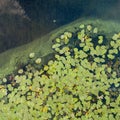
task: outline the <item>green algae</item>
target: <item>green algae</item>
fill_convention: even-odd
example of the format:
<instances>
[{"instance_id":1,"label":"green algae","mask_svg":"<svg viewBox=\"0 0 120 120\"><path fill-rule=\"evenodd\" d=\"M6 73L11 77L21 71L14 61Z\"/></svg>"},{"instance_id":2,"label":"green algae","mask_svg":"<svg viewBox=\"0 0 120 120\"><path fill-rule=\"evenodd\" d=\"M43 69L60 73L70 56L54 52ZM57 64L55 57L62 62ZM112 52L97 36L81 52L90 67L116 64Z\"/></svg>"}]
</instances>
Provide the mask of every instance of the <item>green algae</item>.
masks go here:
<instances>
[{"instance_id":1,"label":"green algae","mask_svg":"<svg viewBox=\"0 0 120 120\"><path fill-rule=\"evenodd\" d=\"M58 29L53 31L45 36L34 41L28 44L18 47L14 49L12 49L0 54L0 78L6 75L11 73L17 69L18 69L18 67L22 65L27 64L28 59L28 55L33 52L37 53L36 54L36 58L37 57L45 58L43 57L46 56L54 52L53 51L51 48L52 44L53 44L52 41L53 40L59 35L65 31L69 31L72 32L76 31L77 26L79 26L79 24L89 24L94 26L99 27L99 33L106 34L108 37L112 36L110 35L117 32L120 30L120 26L117 22L101 20L97 19L93 19L89 18L87 20L83 18L84 19L79 19L69 24L59 28ZM94 33L96 30L94 29L93 28ZM90 28L89 25L88 28ZM67 40L66 42L68 42ZM85 49L87 49L86 47Z\"/></svg>"}]
</instances>

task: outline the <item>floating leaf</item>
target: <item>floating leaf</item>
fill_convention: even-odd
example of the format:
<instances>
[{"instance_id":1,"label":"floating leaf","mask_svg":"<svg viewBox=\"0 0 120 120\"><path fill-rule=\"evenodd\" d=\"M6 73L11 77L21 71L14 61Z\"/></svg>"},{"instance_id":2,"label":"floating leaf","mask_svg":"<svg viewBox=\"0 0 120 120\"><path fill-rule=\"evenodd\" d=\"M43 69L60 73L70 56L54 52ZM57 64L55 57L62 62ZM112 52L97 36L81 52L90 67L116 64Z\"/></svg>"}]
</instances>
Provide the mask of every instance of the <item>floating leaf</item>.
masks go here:
<instances>
[{"instance_id":1,"label":"floating leaf","mask_svg":"<svg viewBox=\"0 0 120 120\"><path fill-rule=\"evenodd\" d=\"M98 28L94 28L93 31L93 33L98 33Z\"/></svg>"}]
</instances>

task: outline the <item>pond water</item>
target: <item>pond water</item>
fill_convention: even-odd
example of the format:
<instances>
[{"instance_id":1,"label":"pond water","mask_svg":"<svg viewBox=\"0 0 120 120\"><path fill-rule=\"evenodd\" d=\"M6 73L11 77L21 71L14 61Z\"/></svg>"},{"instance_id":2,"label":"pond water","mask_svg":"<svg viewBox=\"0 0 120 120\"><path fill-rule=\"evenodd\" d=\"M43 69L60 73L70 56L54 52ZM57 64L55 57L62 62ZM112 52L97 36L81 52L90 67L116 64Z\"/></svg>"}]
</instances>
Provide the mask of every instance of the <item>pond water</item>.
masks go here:
<instances>
[{"instance_id":1,"label":"pond water","mask_svg":"<svg viewBox=\"0 0 120 120\"><path fill-rule=\"evenodd\" d=\"M3 5L4 6L0 11L8 11L3 14L5 12L1 12L0 17L0 22L1 26L0 31L1 32L0 37L0 52L2 52L15 47L20 46L34 40L35 39L40 37L59 27L71 22L79 18L84 18L88 19L88 17L95 18L99 18L109 20L120 21L120 15L119 17L120 11L120 0L107 0L109 1L104 0L100 0L98 1L94 0L88 1L90 0L76 0L72 1L68 0L18 0L18 1L20 5L16 7L17 3L16 6L12 0L11 5L9 1L6 5L7 7L6 8L2 2L1 1L1 6ZM27 17L27 19L20 16L19 15L25 14ZM17 17L15 14L16 12L18 15ZM8 14L8 13L12 13L13 14Z\"/></svg>"},{"instance_id":2,"label":"pond water","mask_svg":"<svg viewBox=\"0 0 120 120\"><path fill-rule=\"evenodd\" d=\"M120 0L43 0L18 0L21 6L15 7L19 4L9 0L8 4L4 4L6 8L1 10L0 19L0 26L1 24L0 33L0 84L0 119L5 120L77 120L120 120L120 23ZM5 2L0 2L0 9L2 4Z\"/></svg>"},{"instance_id":3,"label":"pond water","mask_svg":"<svg viewBox=\"0 0 120 120\"><path fill-rule=\"evenodd\" d=\"M38 23L41 27L41 33L43 29L43 34L45 30L45 33L51 31L51 30L63 25L71 22L72 21L78 19L76 18L89 17L93 17L105 19L120 20L120 15L119 17L120 11L120 0L97 0L90 0L92 1L86 0L73 0L75 1L69 0L31 0L28 1L24 0L19 0L20 3L23 8L30 19Z\"/></svg>"}]
</instances>

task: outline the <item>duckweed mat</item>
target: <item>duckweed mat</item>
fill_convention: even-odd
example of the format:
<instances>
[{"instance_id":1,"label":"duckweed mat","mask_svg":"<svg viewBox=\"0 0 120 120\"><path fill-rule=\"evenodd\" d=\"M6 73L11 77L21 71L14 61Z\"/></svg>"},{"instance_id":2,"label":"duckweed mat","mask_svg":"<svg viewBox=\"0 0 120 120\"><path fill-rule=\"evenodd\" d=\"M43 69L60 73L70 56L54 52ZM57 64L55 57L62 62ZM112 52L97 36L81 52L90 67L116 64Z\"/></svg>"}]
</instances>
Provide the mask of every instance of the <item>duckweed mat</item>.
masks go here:
<instances>
[{"instance_id":1,"label":"duckweed mat","mask_svg":"<svg viewBox=\"0 0 120 120\"><path fill-rule=\"evenodd\" d=\"M109 21L95 20L78 20L72 23L62 27L52 32L44 37L37 40L33 42L23 46L6 52L0 55L3 57L7 59L1 60L1 69L2 67L0 86L0 119L3 120L70 120L120 120L120 33L119 24Z\"/></svg>"}]
</instances>

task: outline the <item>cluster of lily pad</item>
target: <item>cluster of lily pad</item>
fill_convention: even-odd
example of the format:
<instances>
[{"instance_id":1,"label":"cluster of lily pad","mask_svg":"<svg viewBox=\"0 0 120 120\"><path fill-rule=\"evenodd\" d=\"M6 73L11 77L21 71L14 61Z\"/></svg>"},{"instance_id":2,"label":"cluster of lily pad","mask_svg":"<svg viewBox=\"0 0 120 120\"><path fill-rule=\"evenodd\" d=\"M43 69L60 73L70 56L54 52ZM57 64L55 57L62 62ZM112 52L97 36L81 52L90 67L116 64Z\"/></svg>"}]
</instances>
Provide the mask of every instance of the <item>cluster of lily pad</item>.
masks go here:
<instances>
[{"instance_id":1,"label":"cluster of lily pad","mask_svg":"<svg viewBox=\"0 0 120 120\"><path fill-rule=\"evenodd\" d=\"M115 33L110 41L107 36L100 34L98 28L91 25L87 25L81 24L76 32L72 32L66 31L53 41L54 43L52 47L55 52L54 58L50 60L40 69L35 68L32 64L28 64L18 70L17 74L12 74L2 79L0 87L0 118L3 120L11 119L9 120L74 120L120 120L120 54L119 56L120 48L120 33ZM34 62L38 65L41 63L41 58L37 58ZM33 53L30 53L29 58L33 59L35 55L34 51Z\"/></svg>"}]
</instances>

